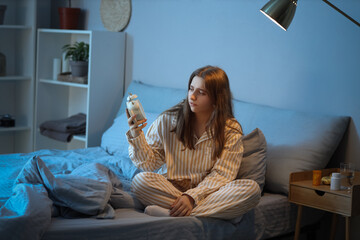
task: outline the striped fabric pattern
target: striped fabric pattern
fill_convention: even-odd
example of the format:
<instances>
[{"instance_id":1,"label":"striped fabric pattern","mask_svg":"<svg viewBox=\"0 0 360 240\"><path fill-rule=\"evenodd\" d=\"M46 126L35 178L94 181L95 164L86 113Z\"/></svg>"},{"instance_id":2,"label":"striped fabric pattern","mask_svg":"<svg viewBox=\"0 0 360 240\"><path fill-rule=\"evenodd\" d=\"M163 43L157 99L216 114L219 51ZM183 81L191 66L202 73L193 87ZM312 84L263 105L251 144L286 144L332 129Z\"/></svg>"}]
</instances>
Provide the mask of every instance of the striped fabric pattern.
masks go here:
<instances>
[{"instance_id":1,"label":"striped fabric pattern","mask_svg":"<svg viewBox=\"0 0 360 240\"><path fill-rule=\"evenodd\" d=\"M259 186L255 181L247 179L238 179L228 183L217 191L209 195L203 200L197 203L192 211L191 216L206 217L211 217L225 219L234 219L242 215L257 205L260 200L260 190ZM161 207L169 209L171 205L183 192L179 190L161 174L150 172L141 172L134 177L132 184L132 190L136 196L145 206L152 205L157 205Z\"/></svg>"},{"instance_id":2,"label":"striped fabric pattern","mask_svg":"<svg viewBox=\"0 0 360 240\"><path fill-rule=\"evenodd\" d=\"M233 181L236 177L241 163L243 151L241 128L239 124L234 119L230 119L226 122L225 133L226 140L223 152L219 158L215 159L211 158L215 147L212 138L205 132L196 142L194 151L183 147L183 144L179 141L174 133L169 131L176 125L176 118L174 114L165 113L159 116L150 127L146 136L142 132L137 138L132 138L128 131L127 136L129 143L129 155L135 165L139 168L148 172L137 174L133 181L133 186L139 199L146 205L153 204L168 208L174 201L179 196L184 193L192 197L197 207L193 209L193 214L205 216L209 206L215 210L214 206L226 213L225 209L228 209L235 204L247 199L252 199L253 196L260 195L258 184L251 180L237 180ZM161 174L152 173L156 170ZM241 204L247 207L246 204Z\"/></svg>"}]
</instances>

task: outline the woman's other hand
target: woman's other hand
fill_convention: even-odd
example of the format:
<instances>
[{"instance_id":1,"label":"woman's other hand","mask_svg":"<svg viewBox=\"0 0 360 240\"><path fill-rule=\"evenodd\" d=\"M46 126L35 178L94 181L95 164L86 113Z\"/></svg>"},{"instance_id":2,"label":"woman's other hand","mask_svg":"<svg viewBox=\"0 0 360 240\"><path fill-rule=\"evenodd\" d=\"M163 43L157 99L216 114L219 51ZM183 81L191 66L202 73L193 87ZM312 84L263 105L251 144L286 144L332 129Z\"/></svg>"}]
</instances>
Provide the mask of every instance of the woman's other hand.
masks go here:
<instances>
[{"instance_id":1,"label":"woman's other hand","mask_svg":"<svg viewBox=\"0 0 360 240\"><path fill-rule=\"evenodd\" d=\"M185 216L189 216L191 213L194 205L194 201L193 198L188 195L184 194L176 199L174 203L171 205L170 212L170 216L175 217Z\"/></svg>"},{"instance_id":2,"label":"woman's other hand","mask_svg":"<svg viewBox=\"0 0 360 240\"><path fill-rule=\"evenodd\" d=\"M126 111L126 112L128 120L128 124L130 128L130 132L133 138L139 136L142 130L142 129L146 127L147 123L146 124L147 119L145 119L138 121L134 120L136 119L136 115L132 116L131 117L127 108Z\"/></svg>"}]
</instances>

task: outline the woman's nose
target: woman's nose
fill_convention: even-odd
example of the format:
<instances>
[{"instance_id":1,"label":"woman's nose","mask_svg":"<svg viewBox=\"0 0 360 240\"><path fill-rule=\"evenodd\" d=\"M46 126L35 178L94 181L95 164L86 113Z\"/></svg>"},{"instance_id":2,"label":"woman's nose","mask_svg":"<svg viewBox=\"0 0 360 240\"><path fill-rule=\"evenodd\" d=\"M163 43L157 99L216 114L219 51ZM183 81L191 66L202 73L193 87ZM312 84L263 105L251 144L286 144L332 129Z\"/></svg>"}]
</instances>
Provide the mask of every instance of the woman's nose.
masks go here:
<instances>
[{"instance_id":1,"label":"woman's nose","mask_svg":"<svg viewBox=\"0 0 360 240\"><path fill-rule=\"evenodd\" d=\"M190 97L192 100L196 100L196 94L194 93L193 94L192 93Z\"/></svg>"}]
</instances>

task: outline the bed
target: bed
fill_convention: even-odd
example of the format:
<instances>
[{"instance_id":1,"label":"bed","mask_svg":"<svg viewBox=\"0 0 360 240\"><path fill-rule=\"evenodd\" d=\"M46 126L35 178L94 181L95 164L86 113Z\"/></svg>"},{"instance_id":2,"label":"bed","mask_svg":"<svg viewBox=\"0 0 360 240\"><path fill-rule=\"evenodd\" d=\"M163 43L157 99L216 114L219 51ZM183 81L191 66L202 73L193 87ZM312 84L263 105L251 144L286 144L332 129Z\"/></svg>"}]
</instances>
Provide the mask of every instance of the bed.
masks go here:
<instances>
[{"instance_id":1,"label":"bed","mask_svg":"<svg viewBox=\"0 0 360 240\"><path fill-rule=\"evenodd\" d=\"M125 115L125 99L111 126L102 136L101 146L86 149L68 150L45 149L30 153L21 153L0 155L0 237L6 239L42 239L46 240L63 239L249 239L267 239L288 234L294 231L297 210L295 205L289 203L287 198L289 174L293 172L325 168L340 143L350 119L344 116L334 116L292 111L240 101L233 99L235 116L242 125L244 132L244 158L238 176L240 178L249 178L258 182L262 189L262 196L260 202L254 209L250 209L243 217L227 221L213 218L184 217L178 218L149 216L143 213L144 206L133 196L130 190L131 179L141 171L133 165L128 156L128 144L124 134L128 128ZM145 110L149 124L164 110L186 97L186 90L153 86L133 81L127 89L124 100L129 92L137 94ZM323 212L309 209L303 215L302 226L316 224L322 217Z\"/></svg>"}]
</instances>

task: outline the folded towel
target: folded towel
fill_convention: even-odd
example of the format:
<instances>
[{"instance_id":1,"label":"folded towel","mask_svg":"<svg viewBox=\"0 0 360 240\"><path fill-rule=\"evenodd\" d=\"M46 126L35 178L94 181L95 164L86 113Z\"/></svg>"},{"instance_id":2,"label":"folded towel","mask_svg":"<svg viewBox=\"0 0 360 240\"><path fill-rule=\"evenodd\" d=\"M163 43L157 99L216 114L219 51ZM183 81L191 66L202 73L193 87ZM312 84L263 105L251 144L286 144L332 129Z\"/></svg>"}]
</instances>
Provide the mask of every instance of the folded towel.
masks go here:
<instances>
[{"instance_id":1,"label":"folded towel","mask_svg":"<svg viewBox=\"0 0 360 240\"><path fill-rule=\"evenodd\" d=\"M66 142L70 142L74 134L85 134L86 130L86 115L82 113L78 114L74 115L64 119L47 121L41 124L40 127L40 133L45 136L61 141Z\"/></svg>"},{"instance_id":2,"label":"folded towel","mask_svg":"<svg viewBox=\"0 0 360 240\"><path fill-rule=\"evenodd\" d=\"M85 125L86 127L86 114L80 113L77 114L64 119L47 121L41 124L40 126L40 130L43 129L52 130L50 131L65 132L70 133L78 131L78 129L83 129Z\"/></svg>"},{"instance_id":3,"label":"folded towel","mask_svg":"<svg viewBox=\"0 0 360 240\"><path fill-rule=\"evenodd\" d=\"M56 140L64 142L69 142L71 141L73 136L77 134L85 134L85 127L83 131L82 131L71 133L66 133L54 131L44 129L39 131L43 135Z\"/></svg>"}]
</instances>

